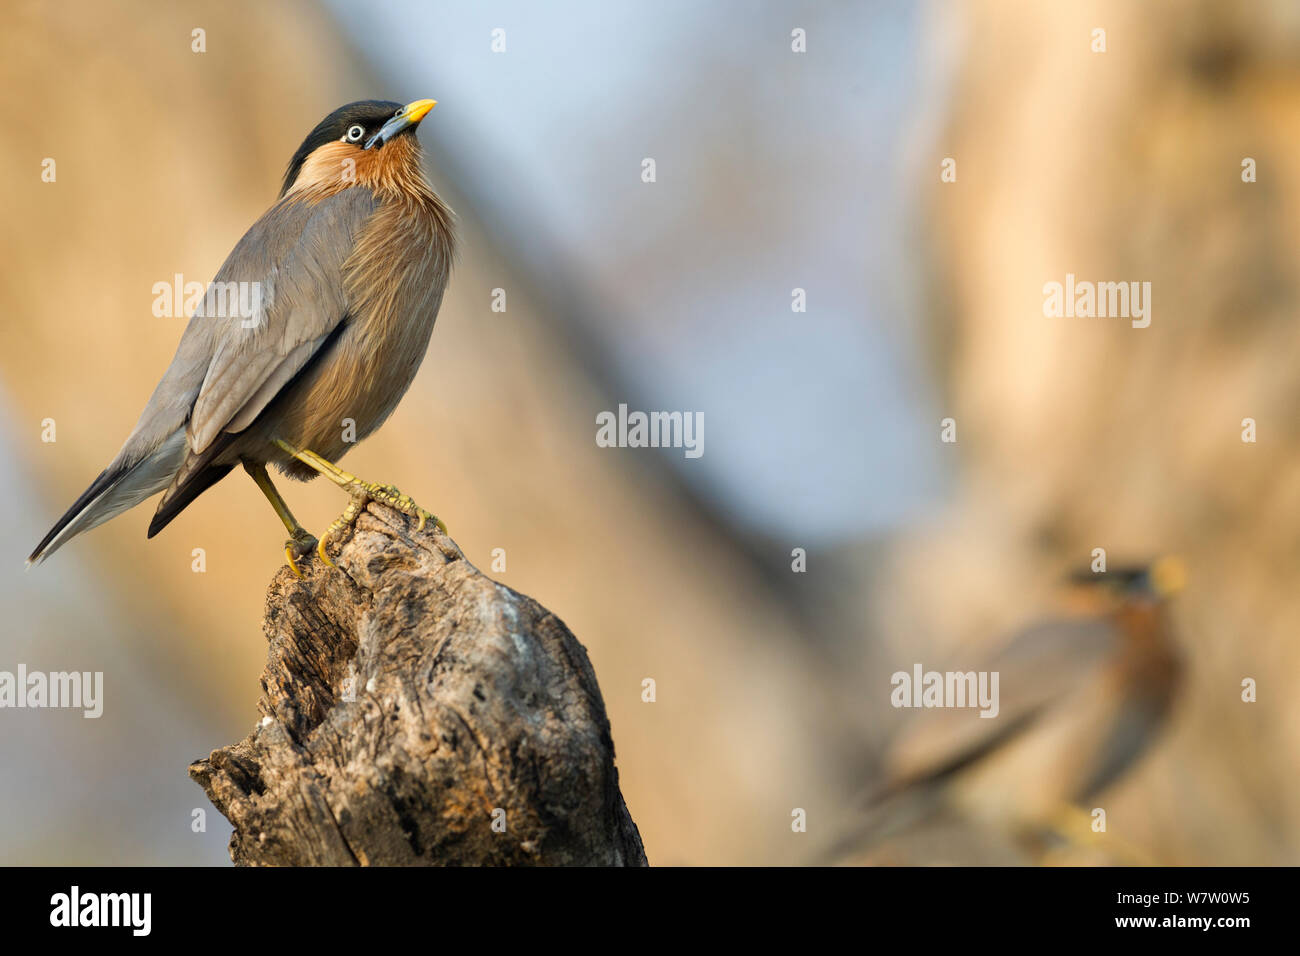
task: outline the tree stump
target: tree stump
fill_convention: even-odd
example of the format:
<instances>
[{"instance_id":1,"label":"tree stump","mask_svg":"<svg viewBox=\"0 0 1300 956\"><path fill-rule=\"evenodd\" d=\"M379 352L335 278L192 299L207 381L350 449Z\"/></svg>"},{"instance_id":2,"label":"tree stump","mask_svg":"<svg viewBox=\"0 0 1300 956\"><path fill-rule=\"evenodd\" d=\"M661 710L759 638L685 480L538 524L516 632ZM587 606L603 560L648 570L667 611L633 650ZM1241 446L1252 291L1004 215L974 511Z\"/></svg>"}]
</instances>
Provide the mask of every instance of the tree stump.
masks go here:
<instances>
[{"instance_id":1,"label":"tree stump","mask_svg":"<svg viewBox=\"0 0 1300 956\"><path fill-rule=\"evenodd\" d=\"M229 852L236 865L647 865L642 843L619 790L610 729L597 681L584 648L557 617L531 599L483 576L450 539L431 525L417 533L416 522L377 502L368 505L329 568L315 558L301 563L302 580L283 567L270 584L264 624L269 646L258 725L247 738L191 765L189 773L234 827Z\"/></svg>"}]
</instances>

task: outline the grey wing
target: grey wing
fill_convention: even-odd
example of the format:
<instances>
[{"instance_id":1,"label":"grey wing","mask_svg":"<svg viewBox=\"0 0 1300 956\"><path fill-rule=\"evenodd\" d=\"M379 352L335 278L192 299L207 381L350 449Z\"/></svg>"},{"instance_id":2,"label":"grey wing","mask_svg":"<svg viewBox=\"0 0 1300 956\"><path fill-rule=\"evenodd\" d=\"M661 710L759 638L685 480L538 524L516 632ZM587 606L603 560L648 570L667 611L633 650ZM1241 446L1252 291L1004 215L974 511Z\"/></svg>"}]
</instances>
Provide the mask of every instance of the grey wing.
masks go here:
<instances>
[{"instance_id":1,"label":"grey wing","mask_svg":"<svg viewBox=\"0 0 1300 956\"><path fill-rule=\"evenodd\" d=\"M1034 723L1041 715L1086 682L1110 659L1120 635L1110 621L1090 618L1070 618L1043 622L1023 631L998 652L970 666L958 661L950 667L965 672L972 670L998 674L997 715L981 718L978 707L904 710L903 725L890 746L888 773L891 790L923 779L953 772L990 752Z\"/></svg>"},{"instance_id":2,"label":"grey wing","mask_svg":"<svg viewBox=\"0 0 1300 956\"><path fill-rule=\"evenodd\" d=\"M316 341L343 317L338 269L354 244L354 234L376 204L369 190L354 187L315 205L294 201L277 203L252 226L228 257L212 283L256 283L261 292L260 309L247 329L240 315L226 317L197 314L191 316L172 360L110 470L137 464L181 429L187 430L188 455L198 454L211 445L217 433L232 423L246 424L237 413L247 405L250 410L274 396L261 392L276 377L305 362L307 349L296 351L303 343ZM331 276L327 281L312 284L312 280ZM326 264L337 264L332 273Z\"/></svg>"},{"instance_id":3,"label":"grey wing","mask_svg":"<svg viewBox=\"0 0 1300 956\"><path fill-rule=\"evenodd\" d=\"M221 432L238 432L246 428L310 358L348 314L348 304L343 286L343 266L355 246L357 234L376 206L370 191L354 187L310 206L300 202L278 203L233 251L214 282L259 282L260 304L249 317L238 315L219 319L218 334L189 419L188 437L191 454L202 455Z\"/></svg>"},{"instance_id":4,"label":"grey wing","mask_svg":"<svg viewBox=\"0 0 1300 956\"><path fill-rule=\"evenodd\" d=\"M233 463L215 461L235 434L249 425L348 316L342 271L362 227L377 204L369 190L354 187L314 204L282 200L258 221L231 253L213 283L257 283L261 301L251 314L195 315L187 328L175 358L145 413L166 407L149 425L156 430L165 424L185 435L174 473L148 529L152 538L195 498L230 470Z\"/></svg>"},{"instance_id":5,"label":"grey wing","mask_svg":"<svg viewBox=\"0 0 1300 956\"><path fill-rule=\"evenodd\" d=\"M347 317L342 268L355 246L357 234L377 204L369 190L353 187L315 204L282 200L261 217L238 243L209 288L221 294L205 298L188 323L173 358L118 455L48 533L28 559L37 564L68 540L166 489L148 532L152 537L201 492L231 469L230 463L211 463L226 442L218 437L247 427ZM245 315L238 305L258 306Z\"/></svg>"}]
</instances>

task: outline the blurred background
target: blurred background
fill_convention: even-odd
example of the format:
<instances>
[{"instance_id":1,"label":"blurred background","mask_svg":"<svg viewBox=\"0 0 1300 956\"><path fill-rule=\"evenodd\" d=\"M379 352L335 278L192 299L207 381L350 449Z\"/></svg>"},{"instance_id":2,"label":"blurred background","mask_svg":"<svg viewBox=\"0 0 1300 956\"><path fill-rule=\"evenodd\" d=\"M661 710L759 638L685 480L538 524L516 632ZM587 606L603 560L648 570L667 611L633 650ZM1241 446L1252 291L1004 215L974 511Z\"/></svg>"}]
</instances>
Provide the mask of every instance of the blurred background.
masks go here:
<instances>
[{"instance_id":1,"label":"blurred background","mask_svg":"<svg viewBox=\"0 0 1300 956\"><path fill-rule=\"evenodd\" d=\"M256 718L264 589L282 561L282 527L249 480L233 474L147 543L148 505L91 532L26 574L22 558L119 448L170 358L186 320L152 316L155 281L208 280L245 230L273 200L288 157L322 115L355 98L440 101L421 131L433 183L458 213L462 252L421 374L386 428L347 457L350 471L397 485L444 518L469 559L487 572L498 547L508 563L495 577L559 614L589 650L611 719L623 791L653 865L802 863L873 775L900 717L889 705L891 673L989 644L1052 611L1058 577L1102 546L1116 560L1178 551L1190 578L1171 613L1190 671L1167 731L1103 800L1131 843L1169 864L1300 863L1300 419L1300 327L1295 320L1300 219L1300 6L1278 2L615 2L13 2L4 10L0 347L0 669L104 671L105 716L88 721L75 711L0 710L0 863L227 864L228 826L185 775L188 762L245 735ZM1043 285L1066 276L1153 283L1152 326L1136 331L1123 319L1043 318ZM595 415L618 407L703 412L705 453L596 447ZM285 487L298 518L319 532L346 503L332 485ZM953 841L905 862L1002 862L978 841ZM1259 680L1258 703L1241 702L1242 679ZM1258 422L1258 443L1240 441L1244 417ZM957 421L957 443L939 441L945 417ZM808 833L791 832L793 809L807 811ZM1242 183L1243 158L1256 160L1258 182ZM641 701L644 678L657 681L657 702Z\"/></svg>"}]
</instances>

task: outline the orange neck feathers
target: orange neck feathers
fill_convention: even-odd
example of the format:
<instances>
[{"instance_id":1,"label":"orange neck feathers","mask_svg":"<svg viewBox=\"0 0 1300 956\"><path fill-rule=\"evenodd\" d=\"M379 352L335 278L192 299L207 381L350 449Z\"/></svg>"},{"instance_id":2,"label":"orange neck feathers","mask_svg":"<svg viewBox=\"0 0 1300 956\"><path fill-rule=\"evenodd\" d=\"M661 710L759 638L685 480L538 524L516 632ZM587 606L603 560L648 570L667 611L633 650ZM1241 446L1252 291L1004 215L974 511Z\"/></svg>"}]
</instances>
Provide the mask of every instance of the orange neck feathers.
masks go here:
<instances>
[{"instance_id":1,"label":"orange neck feathers","mask_svg":"<svg viewBox=\"0 0 1300 956\"><path fill-rule=\"evenodd\" d=\"M397 199L416 202L422 205L441 204L424 175L421 163L421 150L415 135L402 135L378 148L364 150L355 144L338 141L324 144L312 152L304 162L286 198L315 202L353 186L369 187L380 199Z\"/></svg>"}]
</instances>

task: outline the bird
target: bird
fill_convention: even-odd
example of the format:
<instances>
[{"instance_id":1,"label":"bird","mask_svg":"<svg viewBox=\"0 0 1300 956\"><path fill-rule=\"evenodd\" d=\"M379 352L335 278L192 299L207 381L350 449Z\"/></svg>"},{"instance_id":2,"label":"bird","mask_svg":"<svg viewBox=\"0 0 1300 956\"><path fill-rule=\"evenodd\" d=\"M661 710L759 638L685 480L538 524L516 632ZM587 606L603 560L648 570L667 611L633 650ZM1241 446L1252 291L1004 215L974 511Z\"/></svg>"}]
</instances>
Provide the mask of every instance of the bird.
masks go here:
<instances>
[{"instance_id":1,"label":"bird","mask_svg":"<svg viewBox=\"0 0 1300 956\"><path fill-rule=\"evenodd\" d=\"M1079 569L1066 577L1059 614L1025 627L992 653L974 662L961 662L958 671L997 674L997 715L986 720L973 708L908 709L886 750L878 780L853 811L854 822L836 840L827 858L841 859L930 821L957 819L996 830L1023 844L1041 848L1046 835L1079 834L1089 819L1080 808L1121 778L1151 745L1169 717L1182 682L1185 664L1169 620L1168 603L1185 585L1187 570L1179 557L1168 556L1147 564L1103 570Z\"/></svg>"},{"instance_id":2,"label":"bird","mask_svg":"<svg viewBox=\"0 0 1300 956\"><path fill-rule=\"evenodd\" d=\"M315 550L326 564L334 565L326 547L332 536L348 528L369 500L378 500L417 520L421 531L430 520L445 532L446 525L393 486L362 481L336 464L351 447L383 425L411 384L425 356L455 256L454 215L426 179L416 130L437 101L424 98L405 104L381 100L359 100L336 109L313 127L288 163L278 198L237 243L208 288L252 288L250 316L231 309L196 308L180 338L175 355L118 454L45 535L26 561L31 569L78 535L163 492L147 532L151 539L199 496L238 465L253 479L289 532L284 554L293 573L303 576L298 562ZM349 506L318 540L299 524L270 478L269 465L291 478L306 481L321 474L350 494Z\"/></svg>"}]
</instances>

